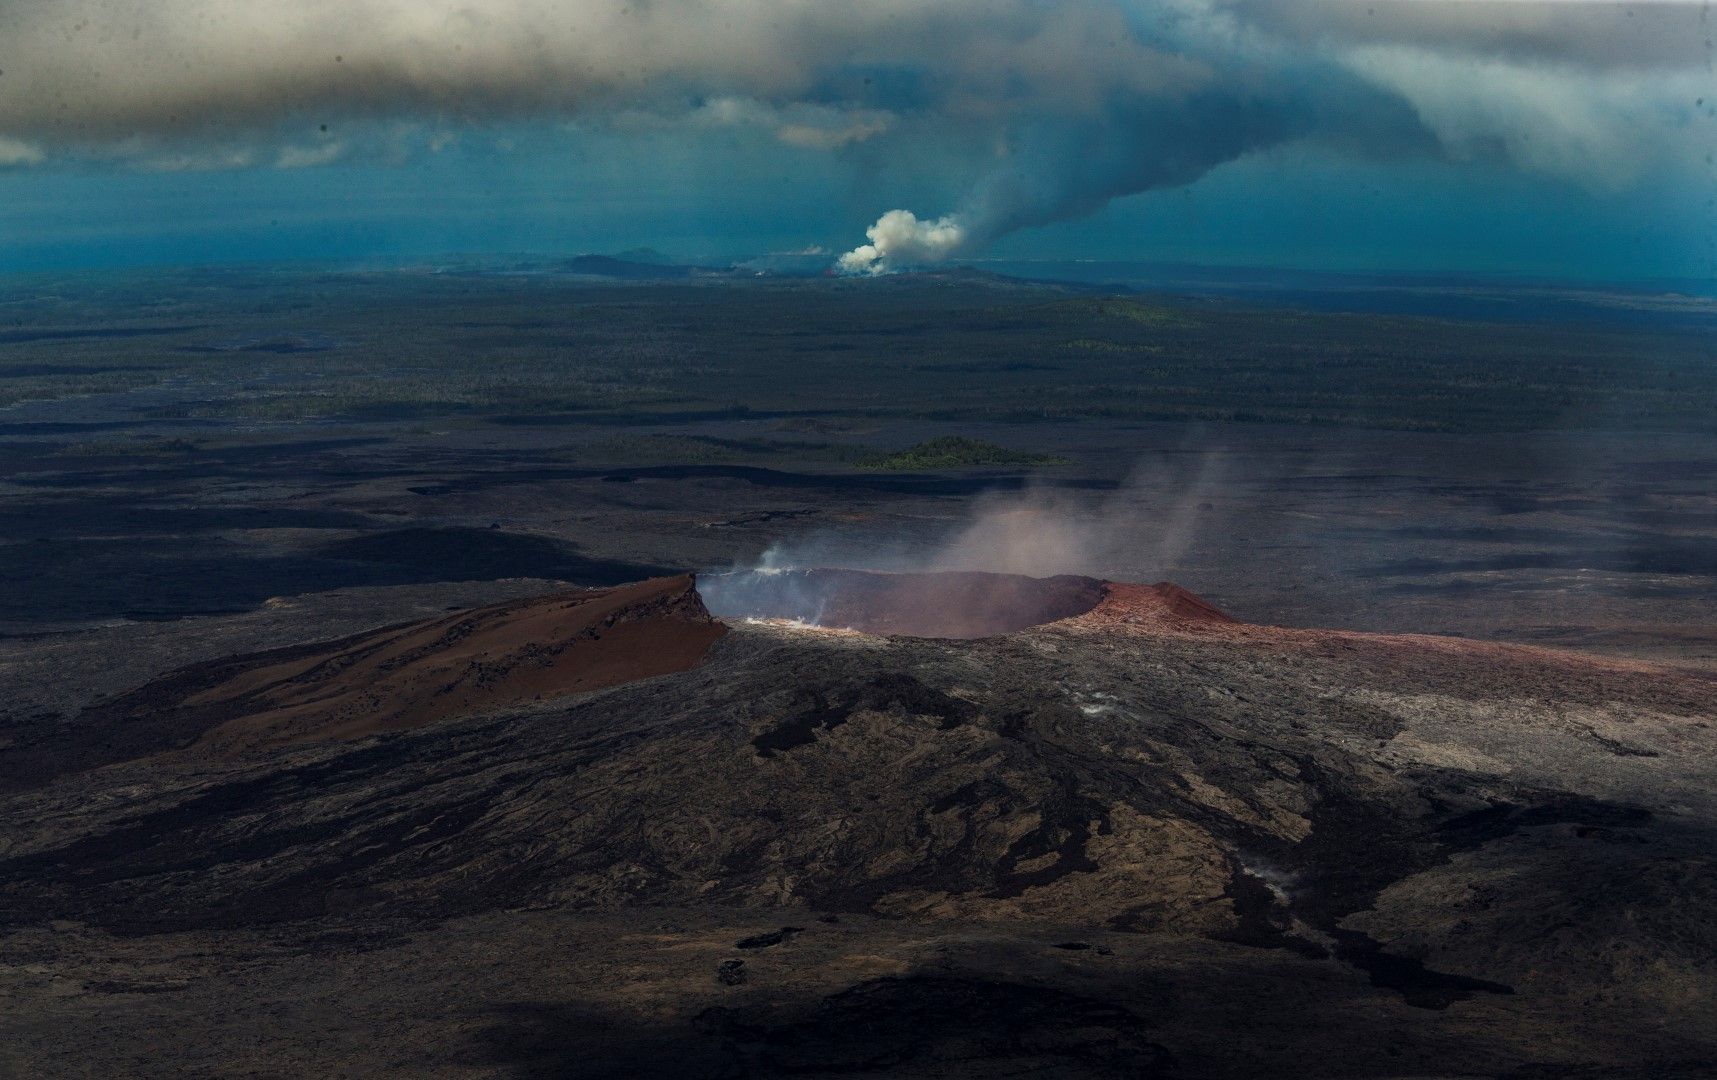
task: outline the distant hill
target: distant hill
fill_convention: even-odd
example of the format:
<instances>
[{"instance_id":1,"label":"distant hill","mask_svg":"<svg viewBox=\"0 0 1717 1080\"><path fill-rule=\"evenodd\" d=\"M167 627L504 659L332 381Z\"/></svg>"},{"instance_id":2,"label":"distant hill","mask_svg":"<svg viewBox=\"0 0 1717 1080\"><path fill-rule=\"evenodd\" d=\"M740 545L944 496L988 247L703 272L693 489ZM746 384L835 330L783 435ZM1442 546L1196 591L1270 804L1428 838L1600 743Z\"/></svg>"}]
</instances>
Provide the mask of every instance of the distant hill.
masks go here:
<instances>
[{"instance_id":1,"label":"distant hill","mask_svg":"<svg viewBox=\"0 0 1717 1080\"><path fill-rule=\"evenodd\" d=\"M567 273L635 280L659 280L688 278L698 271L693 267L642 261L605 255L587 254L575 257L556 264L556 268Z\"/></svg>"},{"instance_id":2,"label":"distant hill","mask_svg":"<svg viewBox=\"0 0 1717 1080\"><path fill-rule=\"evenodd\" d=\"M674 265L676 261L669 256L655 249L648 247L637 247L628 249L614 254L613 258L627 262L661 266Z\"/></svg>"}]
</instances>

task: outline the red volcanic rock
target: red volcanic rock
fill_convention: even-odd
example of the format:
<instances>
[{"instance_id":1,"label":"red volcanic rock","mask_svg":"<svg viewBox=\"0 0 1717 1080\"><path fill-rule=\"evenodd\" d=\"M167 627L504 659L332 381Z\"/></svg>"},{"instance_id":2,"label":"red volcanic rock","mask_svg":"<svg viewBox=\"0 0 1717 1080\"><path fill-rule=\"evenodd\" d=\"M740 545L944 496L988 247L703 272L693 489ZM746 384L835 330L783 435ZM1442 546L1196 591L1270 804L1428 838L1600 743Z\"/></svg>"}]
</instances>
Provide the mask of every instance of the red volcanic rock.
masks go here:
<instances>
[{"instance_id":1,"label":"red volcanic rock","mask_svg":"<svg viewBox=\"0 0 1717 1080\"><path fill-rule=\"evenodd\" d=\"M1101 602L1090 612L1089 620L1096 623L1107 622L1173 628L1202 628L1209 629L1240 626L1238 622L1195 594L1171 582L1165 581L1150 585L1115 582L1103 582Z\"/></svg>"},{"instance_id":2,"label":"red volcanic rock","mask_svg":"<svg viewBox=\"0 0 1717 1080\"><path fill-rule=\"evenodd\" d=\"M512 601L328 640L193 664L86 710L78 721L49 737L9 748L0 757L0 792L40 787L61 776L186 748L221 757L259 748L355 738L592 691L691 668L728 629L707 612L689 574L603 589L579 590Z\"/></svg>"},{"instance_id":3,"label":"red volcanic rock","mask_svg":"<svg viewBox=\"0 0 1717 1080\"><path fill-rule=\"evenodd\" d=\"M1717 675L1638 660L1519 644L1423 634L1366 632L1253 624L1234 619L1192 593L1167 581L1148 585L1106 582L1102 601L1088 613L1060 624L1071 631L1097 637L1187 638L1272 663L1288 656L1342 665L1357 682L1378 678L1404 685L1446 679L1458 671L1464 689L1506 698L1523 694L1550 694L1574 687L1606 687L1604 694L1674 702L1674 708L1701 708L1690 703L1707 701L1717 683Z\"/></svg>"},{"instance_id":4,"label":"red volcanic rock","mask_svg":"<svg viewBox=\"0 0 1717 1080\"><path fill-rule=\"evenodd\" d=\"M606 589L506 603L348 639L317 652L249 670L186 700L187 707L219 707L241 714L210 730L201 741L214 750L237 750L259 745L348 738L419 726L452 715L469 714L607 687L692 667L727 629L707 616L689 575Z\"/></svg>"},{"instance_id":5,"label":"red volcanic rock","mask_svg":"<svg viewBox=\"0 0 1717 1080\"><path fill-rule=\"evenodd\" d=\"M451 614L442 618L375 631L332 643L224 661L218 680L179 699L177 708L205 718L201 746L220 754L267 746L351 738L416 727L450 716L472 714L603 688L693 667L727 628L708 616L688 575L617 587L532 598ZM152 704L159 708L173 693L158 683Z\"/></svg>"}]
</instances>

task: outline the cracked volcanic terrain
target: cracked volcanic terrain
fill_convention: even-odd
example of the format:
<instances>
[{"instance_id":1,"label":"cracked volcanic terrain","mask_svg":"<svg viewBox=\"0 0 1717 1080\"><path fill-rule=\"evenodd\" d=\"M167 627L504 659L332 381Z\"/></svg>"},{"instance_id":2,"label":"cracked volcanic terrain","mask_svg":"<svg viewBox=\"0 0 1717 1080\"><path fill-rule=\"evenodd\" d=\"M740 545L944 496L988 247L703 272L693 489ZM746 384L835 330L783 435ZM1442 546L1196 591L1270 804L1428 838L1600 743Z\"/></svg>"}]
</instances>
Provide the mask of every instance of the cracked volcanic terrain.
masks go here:
<instances>
[{"instance_id":1,"label":"cracked volcanic terrain","mask_svg":"<svg viewBox=\"0 0 1717 1080\"><path fill-rule=\"evenodd\" d=\"M0 1066L38 1075L850 1076L880 1068L922 1076L1701 1076L1717 1068L1717 881L1712 830L1717 821L1717 676L1695 669L1450 638L1270 628L1235 622L1177 586L1100 583L1089 611L1003 635L959 640L884 636L771 622L715 623L682 577L604 591L552 593L308 646L199 664L93 705L65 732L14 749L35 764L7 774L0 830L0 991L7 1003Z\"/></svg>"}]
</instances>

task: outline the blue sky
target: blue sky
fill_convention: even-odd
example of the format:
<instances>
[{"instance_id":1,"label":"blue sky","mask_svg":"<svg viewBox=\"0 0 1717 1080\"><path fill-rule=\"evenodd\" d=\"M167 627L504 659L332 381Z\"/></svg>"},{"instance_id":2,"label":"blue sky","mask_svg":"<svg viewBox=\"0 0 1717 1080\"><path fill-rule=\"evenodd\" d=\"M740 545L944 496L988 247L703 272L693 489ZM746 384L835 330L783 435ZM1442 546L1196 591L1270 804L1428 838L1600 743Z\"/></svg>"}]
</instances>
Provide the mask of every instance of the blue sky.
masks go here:
<instances>
[{"instance_id":1,"label":"blue sky","mask_svg":"<svg viewBox=\"0 0 1717 1080\"><path fill-rule=\"evenodd\" d=\"M858 1L846 5L728 0L629 5L617 0L495 0L477 16L454 0L316 0L290 9L257 0L158 0L153 5L52 3L0 10L0 270L292 259L362 262L428 259L451 253L574 253L650 245L683 257L726 257L819 247L852 272L878 272L950 258L1091 258L1352 269L1462 271L1624 281L1717 277L1717 128L1707 14L1701 5L1518 0L1270 3L1264 0Z\"/></svg>"}]
</instances>

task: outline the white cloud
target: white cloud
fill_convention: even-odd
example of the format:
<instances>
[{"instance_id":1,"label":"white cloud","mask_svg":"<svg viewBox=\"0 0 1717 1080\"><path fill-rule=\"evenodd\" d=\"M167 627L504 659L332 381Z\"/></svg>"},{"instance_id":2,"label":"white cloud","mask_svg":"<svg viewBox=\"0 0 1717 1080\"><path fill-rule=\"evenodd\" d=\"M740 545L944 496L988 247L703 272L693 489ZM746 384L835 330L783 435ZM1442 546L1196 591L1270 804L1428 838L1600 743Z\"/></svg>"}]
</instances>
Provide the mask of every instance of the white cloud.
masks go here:
<instances>
[{"instance_id":1,"label":"white cloud","mask_svg":"<svg viewBox=\"0 0 1717 1080\"><path fill-rule=\"evenodd\" d=\"M346 151L346 145L342 142L329 142L315 146L286 146L281 149L274 162L276 168L285 169L298 169L320 167L333 163L343 157Z\"/></svg>"},{"instance_id":2,"label":"white cloud","mask_svg":"<svg viewBox=\"0 0 1717 1080\"><path fill-rule=\"evenodd\" d=\"M46 159L45 153L38 147L21 140L0 136L0 167L26 166L39 164Z\"/></svg>"},{"instance_id":3,"label":"white cloud","mask_svg":"<svg viewBox=\"0 0 1717 1080\"><path fill-rule=\"evenodd\" d=\"M785 123L776 128L775 135L778 140L788 145L809 149L830 150L871 139L888 131L892 123L891 115L881 112L848 113L837 122L824 124L799 122Z\"/></svg>"},{"instance_id":4,"label":"white cloud","mask_svg":"<svg viewBox=\"0 0 1717 1080\"><path fill-rule=\"evenodd\" d=\"M845 109L828 105L799 103L779 106L748 98L722 97L707 101L688 116L694 125L713 127L753 127L768 131L781 143L805 149L831 150L873 138L887 132L895 121L894 115L884 110L864 109ZM647 128L673 124L674 118L649 115L628 117L635 126Z\"/></svg>"},{"instance_id":5,"label":"white cloud","mask_svg":"<svg viewBox=\"0 0 1717 1080\"><path fill-rule=\"evenodd\" d=\"M258 162L257 154L252 148L240 146L214 146L181 152L149 153L136 158L132 164L145 172L190 172L225 171L249 168Z\"/></svg>"},{"instance_id":6,"label":"white cloud","mask_svg":"<svg viewBox=\"0 0 1717 1080\"><path fill-rule=\"evenodd\" d=\"M1346 64L1364 77L1404 98L1454 159L1479 159L1498 147L1515 165L1604 188L1620 189L1646 171L1691 148L1678 145L1679 114L1702 92L1699 79L1692 74L1647 76L1632 72L1596 72L1565 65L1508 62L1492 58L1443 54L1415 47L1369 45L1345 53Z\"/></svg>"}]
</instances>

